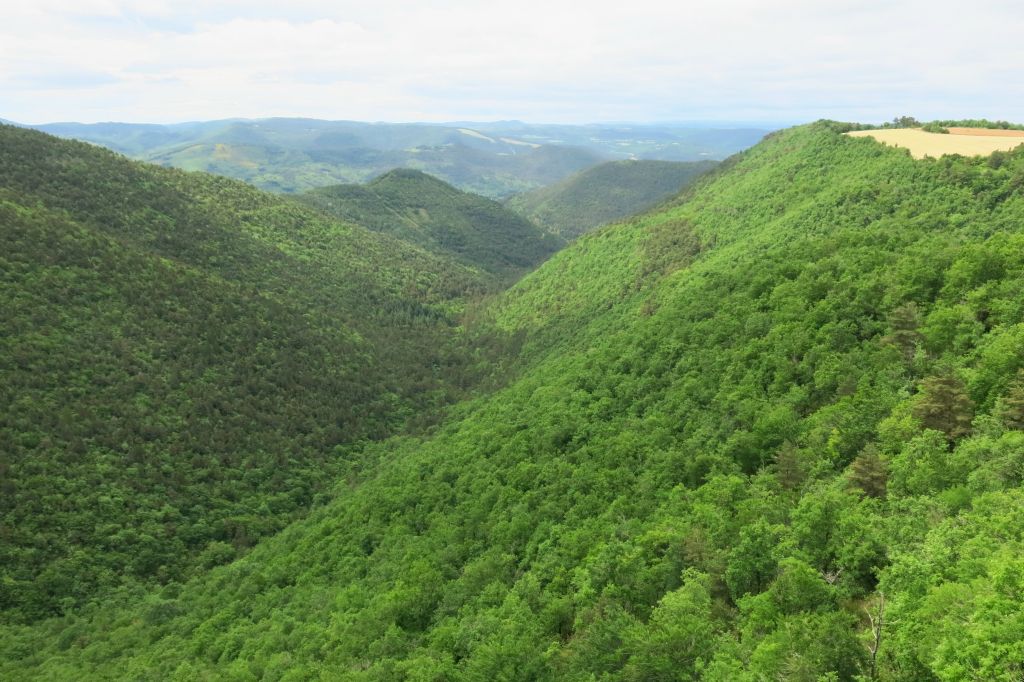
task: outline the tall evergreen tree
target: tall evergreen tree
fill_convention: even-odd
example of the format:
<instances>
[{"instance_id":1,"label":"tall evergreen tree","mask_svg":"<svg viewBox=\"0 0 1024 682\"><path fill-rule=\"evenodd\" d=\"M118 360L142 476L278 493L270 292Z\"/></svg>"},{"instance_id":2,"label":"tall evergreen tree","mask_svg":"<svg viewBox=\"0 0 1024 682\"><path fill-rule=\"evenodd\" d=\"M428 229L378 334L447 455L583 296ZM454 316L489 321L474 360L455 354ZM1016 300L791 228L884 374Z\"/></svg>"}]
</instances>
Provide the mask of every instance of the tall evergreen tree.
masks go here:
<instances>
[{"instance_id":1,"label":"tall evergreen tree","mask_svg":"<svg viewBox=\"0 0 1024 682\"><path fill-rule=\"evenodd\" d=\"M1002 418L1006 427L1013 429L1024 430L1024 369L1019 370L1016 378L1003 400Z\"/></svg>"},{"instance_id":2,"label":"tall evergreen tree","mask_svg":"<svg viewBox=\"0 0 1024 682\"><path fill-rule=\"evenodd\" d=\"M907 362L911 362L915 356L918 345L922 342L923 336L919 331L921 319L919 308L915 302L911 301L895 308L890 315L889 321L892 329L891 333L884 338L883 342L898 348Z\"/></svg>"},{"instance_id":3,"label":"tall evergreen tree","mask_svg":"<svg viewBox=\"0 0 1024 682\"><path fill-rule=\"evenodd\" d=\"M921 384L920 395L913 409L915 415L925 427L943 432L950 441L954 441L970 433L974 412L974 405L968 394L962 380L950 368L944 368L936 375L926 378Z\"/></svg>"},{"instance_id":4,"label":"tall evergreen tree","mask_svg":"<svg viewBox=\"0 0 1024 682\"><path fill-rule=\"evenodd\" d=\"M885 497L888 477L888 465L873 444L869 444L862 450L849 466L848 473L848 480L852 486L859 489L866 495L870 497L880 498Z\"/></svg>"}]
</instances>

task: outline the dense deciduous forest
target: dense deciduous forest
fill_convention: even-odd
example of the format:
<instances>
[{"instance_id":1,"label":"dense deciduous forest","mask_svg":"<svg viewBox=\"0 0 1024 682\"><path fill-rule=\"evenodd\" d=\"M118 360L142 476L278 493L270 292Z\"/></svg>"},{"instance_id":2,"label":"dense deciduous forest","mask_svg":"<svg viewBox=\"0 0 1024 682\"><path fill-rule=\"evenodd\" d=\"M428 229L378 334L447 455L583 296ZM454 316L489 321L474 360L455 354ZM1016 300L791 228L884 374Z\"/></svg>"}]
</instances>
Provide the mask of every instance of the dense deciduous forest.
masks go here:
<instances>
[{"instance_id":1,"label":"dense deciduous forest","mask_svg":"<svg viewBox=\"0 0 1024 682\"><path fill-rule=\"evenodd\" d=\"M0 289L4 303L0 310L0 468L3 474L0 602L7 620L32 620L62 612L108 588L131 582L165 582L231 559L303 513L350 465L347 452L362 441L433 423L440 409L471 384L466 354L453 351L457 319L466 302L493 286L487 274L229 180L140 164L92 146L10 127L0 127Z\"/></svg>"},{"instance_id":2,"label":"dense deciduous forest","mask_svg":"<svg viewBox=\"0 0 1024 682\"><path fill-rule=\"evenodd\" d=\"M510 197L505 204L512 210L528 218L542 228L567 238L572 238L605 224L640 213L677 194L701 175L715 167L715 161L676 162L652 160L630 160L609 162L588 168L558 183Z\"/></svg>"},{"instance_id":3,"label":"dense deciduous forest","mask_svg":"<svg viewBox=\"0 0 1024 682\"><path fill-rule=\"evenodd\" d=\"M563 245L564 240L535 226L495 201L459 190L436 178L417 170L395 169L364 185L339 185L312 190L300 196L301 200L339 218L379 232L390 234L436 253L451 257L491 274L500 282L509 283L540 263Z\"/></svg>"},{"instance_id":4,"label":"dense deciduous forest","mask_svg":"<svg viewBox=\"0 0 1024 682\"><path fill-rule=\"evenodd\" d=\"M84 267L69 295L126 299L142 285L199 277L209 294L225 296L234 286L252 295L240 301L259 314L265 297L306 322L303 334L266 319L269 340L258 377L281 371L274 343L308 354L310 372L271 394L315 410L333 390L315 391L352 345L374 358L359 323L385 328L375 306L353 307L342 315L351 326L316 325L328 275L311 293L290 282L293 263L363 274L358 285L417 302L427 329L450 324L460 337L495 341L490 359L472 343L454 347L453 366L502 367L502 373L447 412L437 430L382 439L367 426L361 445L323 455L335 482L308 513L228 564L166 575L162 587L118 578L98 597L33 610L16 599L34 586L19 580L46 564L27 560L2 576L8 616L0 631L0 676L44 679L490 680L1015 680L1024 668L1024 149L986 157L913 160L906 151L841 134L852 127L825 121L769 135L761 144L723 164L659 210L583 235L513 287L483 304L459 307L472 278L449 261L424 261L424 270L359 269L348 240L365 234L226 181L135 166L111 155L2 128L5 144L48 159L28 182L5 163L5 238L14 242L52 223L54 234L87 242L99 258L135 258L144 244L147 277L136 275L142 265L124 265L126 285L114 269ZM85 397L145 373L129 363L119 370L126 379L74 363L64 374L5 367L5 401L29 412L27 420L7 419L4 437L20 447L5 473L6 493L47 486L72 450L34 425L61 422L43 398L81 384ZM83 310L57 308L34 320L35 303L17 309L18 332L2 338L51 359L73 352L89 335L69 335L87 317L91 334L108 328ZM56 254L27 239L3 283L14 294L49 291L71 264L45 272ZM269 458L296 442L286 415L266 428L241 402L214 423L238 420L227 441L263 448ZM188 211L163 221L133 206L133 191L188 198ZM203 234L247 215L236 235L276 251L247 260L229 238L204 243L189 226ZM380 420L415 417L426 406L394 387ZM5 522L2 546L8 555L22 547L19 533L57 534L35 514L35 528ZM214 469L233 484L278 468L249 468L226 454ZM132 451L116 452L105 470L110 479L132 483ZM106 410L143 409L146 391L116 395ZM84 522L80 552L103 554L93 543L113 536ZM396 381L407 369L396 360L380 361L382 375ZM211 313L195 324L211 333L229 322ZM425 253L409 248L388 262L395 268ZM408 352L433 350L420 334L410 334ZM89 500L91 524L103 519L104 499ZM104 340L122 363L145 361ZM45 498L38 509L58 509L70 496ZM426 265L446 263L443 288ZM439 370L436 391L450 384L453 370ZM295 220L318 226L311 244ZM142 446L140 471L159 460ZM216 201L181 186L217 189ZM240 359L208 359L208 372ZM154 225L135 236L117 225ZM268 257L288 258L288 267L270 268ZM34 471L35 462L55 462L53 470Z\"/></svg>"}]
</instances>

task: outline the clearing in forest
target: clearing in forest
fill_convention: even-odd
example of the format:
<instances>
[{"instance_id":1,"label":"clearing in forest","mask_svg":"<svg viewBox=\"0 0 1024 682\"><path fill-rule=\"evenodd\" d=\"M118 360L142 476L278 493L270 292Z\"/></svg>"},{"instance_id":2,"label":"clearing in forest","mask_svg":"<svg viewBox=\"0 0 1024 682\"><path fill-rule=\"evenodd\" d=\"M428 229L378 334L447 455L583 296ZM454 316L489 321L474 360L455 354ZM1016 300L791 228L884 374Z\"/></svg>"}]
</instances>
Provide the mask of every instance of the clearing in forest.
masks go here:
<instances>
[{"instance_id":1,"label":"clearing in forest","mask_svg":"<svg viewBox=\"0 0 1024 682\"><path fill-rule=\"evenodd\" d=\"M914 158L937 157L947 154L959 154L965 156L988 155L996 151L1007 151L1024 143L1024 131L974 128L950 128L950 134L932 133L910 128L853 131L846 134L856 137L872 137L882 143L909 149Z\"/></svg>"}]
</instances>

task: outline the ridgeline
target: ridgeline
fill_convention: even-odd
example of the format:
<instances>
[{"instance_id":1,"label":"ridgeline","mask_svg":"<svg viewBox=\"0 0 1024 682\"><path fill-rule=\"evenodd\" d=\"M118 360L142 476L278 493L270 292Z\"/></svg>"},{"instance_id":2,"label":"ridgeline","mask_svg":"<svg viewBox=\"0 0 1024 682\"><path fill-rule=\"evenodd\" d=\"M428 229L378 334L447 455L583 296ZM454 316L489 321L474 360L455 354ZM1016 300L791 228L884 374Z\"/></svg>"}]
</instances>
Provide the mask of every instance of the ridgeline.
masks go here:
<instances>
[{"instance_id":1,"label":"ridgeline","mask_svg":"<svg viewBox=\"0 0 1024 682\"><path fill-rule=\"evenodd\" d=\"M553 185L513 196L505 202L509 208L544 229L570 239L605 224L640 213L677 194L703 174L711 170L717 165L715 161L679 162L645 160L608 162L589 168Z\"/></svg>"},{"instance_id":2,"label":"ridgeline","mask_svg":"<svg viewBox=\"0 0 1024 682\"><path fill-rule=\"evenodd\" d=\"M389 172L364 185L342 185L315 189L300 196L303 201L339 218L378 232L386 233L484 271L506 283L536 266L565 243L561 238L541 230L495 201L459 190L436 178L417 170L397 169Z\"/></svg>"}]
</instances>

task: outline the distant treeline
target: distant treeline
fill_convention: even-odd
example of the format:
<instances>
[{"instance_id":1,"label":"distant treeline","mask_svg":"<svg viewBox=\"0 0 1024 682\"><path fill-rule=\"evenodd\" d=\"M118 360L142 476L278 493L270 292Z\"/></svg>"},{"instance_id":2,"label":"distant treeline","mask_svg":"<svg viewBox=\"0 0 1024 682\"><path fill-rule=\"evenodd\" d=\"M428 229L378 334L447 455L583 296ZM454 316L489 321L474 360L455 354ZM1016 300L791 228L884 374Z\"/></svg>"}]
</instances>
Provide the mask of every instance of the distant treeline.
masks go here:
<instances>
[{"instance_id":1,"label":"distant treeline","mask_svg":"<svg viewBox=\"0 0 1024 682\"><path fill-rule=\"evenodd\" d=\"M838 124L846 128L843 132L859 130L888 129L899 128L919 128L927 132L947 134L950 127L1008 130L1024 130L1024 125L1001 120L995 121L983 119L938 120L927 122L922 122L911 116L899 116L890 121L879 125L858 123Z\"/></svg>"}]
</instances>

